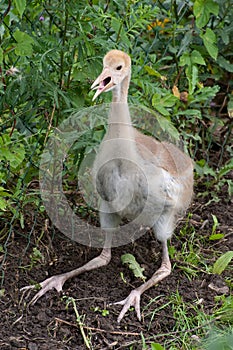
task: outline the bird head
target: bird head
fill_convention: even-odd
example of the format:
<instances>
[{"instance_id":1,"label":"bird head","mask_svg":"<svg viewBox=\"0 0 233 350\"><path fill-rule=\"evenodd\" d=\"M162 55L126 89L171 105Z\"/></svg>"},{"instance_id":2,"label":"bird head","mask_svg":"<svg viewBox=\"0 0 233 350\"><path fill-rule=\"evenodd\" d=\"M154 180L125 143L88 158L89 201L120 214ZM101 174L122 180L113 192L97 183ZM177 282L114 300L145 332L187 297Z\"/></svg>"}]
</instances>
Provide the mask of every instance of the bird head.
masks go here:
<instances>
[{"instance_id":1,"label":"bird head","mask_svg":"<svg viewBox=\"0 0 233 350\"><path fill-rule=\"evenodd\" d=\"M94 90L97 90L93 98L94 101L102 92L106 92L114 89L120 86L122 82L125 78L130 76L131 68L131 60L129 56L125 53L119 50L110 50L105 56L103 60L103 71L99 76L94 82L90 88Z\"/></svg>"}]
</instances>

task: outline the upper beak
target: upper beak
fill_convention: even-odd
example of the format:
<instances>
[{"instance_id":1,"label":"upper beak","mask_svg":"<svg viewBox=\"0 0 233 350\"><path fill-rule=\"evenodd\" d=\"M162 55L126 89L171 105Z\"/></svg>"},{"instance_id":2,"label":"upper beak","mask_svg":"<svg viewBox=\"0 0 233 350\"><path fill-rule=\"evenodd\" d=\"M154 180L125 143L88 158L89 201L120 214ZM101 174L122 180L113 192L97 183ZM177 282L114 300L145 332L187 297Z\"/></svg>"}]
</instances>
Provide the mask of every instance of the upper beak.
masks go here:
<instances>
[{"instance_id":1,"label":"upper beak","mask_svg":"<svg viewBox=\"0 0 233 350\"><path fill-rule=\"evenodd\" d=\"M95 89L97 90L92 100L94 101L101 93L113 87L114 85L111 74L108 69L105 68L99 76L94 82L91 87L91 89Z\"/></svg>"}]
</instances>

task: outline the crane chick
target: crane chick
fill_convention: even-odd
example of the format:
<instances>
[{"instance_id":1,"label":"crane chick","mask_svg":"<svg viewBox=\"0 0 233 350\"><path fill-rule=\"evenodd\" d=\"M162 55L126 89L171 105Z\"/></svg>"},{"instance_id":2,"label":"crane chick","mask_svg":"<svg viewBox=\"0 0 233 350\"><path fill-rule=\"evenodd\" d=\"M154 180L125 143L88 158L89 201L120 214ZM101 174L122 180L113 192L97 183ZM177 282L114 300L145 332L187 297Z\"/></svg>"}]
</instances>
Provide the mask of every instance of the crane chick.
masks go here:
<instances>
[{"instance_id":1,"label":"crane chick","mask_svg":"<svg viewBox=\"0 0 233 350\"><path fill-rule=\"evenodd\" d=\"M138 319L141 320L140 303L141 295L148 289L166 277L171 273L171 265L168 252L167 241L172 235L178 218L185 212L191 201L193 190L193 163L190 157L184 153L173 144L165 142L160 142L154 138L145 135L132 126L127 100L131 74L131 60L128 54L118 50L110 50L103 59L103 70L91 87L96 90L93 100L104 92L112 91L112 100L108 123L108 128L95 160L93 170L93 181L101 199L99 211L101 228L106 233L106 240L101 254L84 265L69 272L53 276L40 283L41 288L30 303L35 303L40 297L53 288L60 292L65 281L84 272L103 266L109 263L111 259L111 244L113 235L116 234L122 219L128 219L139 225L144 225L152 228L156 238L162 243L162 260L161 267L154 273L150 279L135 289L123 300L115 303L123 306L118 318L119 323L132 305L135 309ZM23 289L30 289L34 286L28 286Z\"/></svg>"}]
</instances>

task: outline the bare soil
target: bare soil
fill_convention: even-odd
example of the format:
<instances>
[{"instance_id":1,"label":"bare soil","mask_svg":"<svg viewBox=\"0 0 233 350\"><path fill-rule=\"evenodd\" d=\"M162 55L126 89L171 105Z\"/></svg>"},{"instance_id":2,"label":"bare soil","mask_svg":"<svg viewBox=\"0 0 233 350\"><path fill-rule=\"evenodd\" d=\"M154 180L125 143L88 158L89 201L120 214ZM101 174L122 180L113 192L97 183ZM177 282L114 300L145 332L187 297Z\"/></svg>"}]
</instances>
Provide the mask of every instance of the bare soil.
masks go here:
<instances>
[{"instance_id":1,"label":"bare soil","mask_svg":"<svg viewBox=\"0 0 233 350\"><path fill-rule=\"evenodd\" d=\"M140 264L144 267L146 276L150 277L160 264L161 248L150 231L138 240L132 244L113 249L112 260L108 266L81 275L66 282L63 289L63 294L58 294L55 290L49 292L34 305L28 308L25 299L19 289L33 281L39 282L50 276L67 271L82 265L95 256L99 255L100 250L90 248L71 241L60 233L53 227L45 228L47 222L44 217L29 209L25 215L25 228L16 230L17 234L12 234L7 249L7 254L0 257L4 262L4 282L2 288L5 292L0 298L1 317L0 322L0 349L5 350L12 349L45 350L86 349L72 304L67 305L65 297L75 297L78 311L80 316L85 315L83 330L91 339L94 349L129 349L132 343L137 350L137 343L141 338L141 332L146 339L152 339L155 334L162 334L156 341L163 343L163 333L174 332L176 320L172 312L171 304L162 309L152 317L153 308L161 306L169 301L169 296L178 291L185 303L192 303L198 299L203 299L202 307L207 315L212 313L217 292L209 288L210 282L219 287L224 286L224 275L217 276L200 271L194 276L187 275L180 262L174 257L172 261L173 269L172 274L160 284L144 293L141 300L142 322L138 321L134 312L130 310L119 326L116 320L120 310L120 306L108 306L109 303L121 300L127 296L132 288L136 287L141 283L126 266L121 264L121 255L125 253L132 253ZM195 198L190 209L192 216L188 223L195 228L200 251L204 257L207 265L212 266L216 258L212 251L220 253L232 249L233 245L233 207L227 193L227 188L223 188L218 203L213 202L206 206L207 198ZM170 245L178 251L182 248L183 243L191 238L185 237L179 231L185 224L185 219L179 223ZM217 232L224 233L225 237L218 241L209 241L213 223L212 214L216 215L219 221ZM30 268L31 258L33 247L37 247L44 256L44 261L39 261ZM155 303L148 306L150 299L157 298ZM102 316L102 310L108 310L109 314ZM120 278L123 272L126 283ZM196 193L200 193L201 189L196 188ZM38 239L43 231L42 239Z\"/></svg>"}]
</instances>

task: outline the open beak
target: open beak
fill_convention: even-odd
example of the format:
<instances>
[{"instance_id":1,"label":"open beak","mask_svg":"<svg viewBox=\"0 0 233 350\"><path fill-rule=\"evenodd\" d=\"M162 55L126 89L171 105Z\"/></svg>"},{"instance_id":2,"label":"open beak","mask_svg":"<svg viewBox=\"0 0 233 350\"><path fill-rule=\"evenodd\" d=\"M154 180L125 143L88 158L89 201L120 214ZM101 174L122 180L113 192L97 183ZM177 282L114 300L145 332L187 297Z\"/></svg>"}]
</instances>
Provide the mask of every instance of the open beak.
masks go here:
<instances>
[{"instance_id":1,"label":"open beak","mask_svg":"<svg viewBox=\"0 0 233 350\"><path fill-rule=\"evenodd\" d=\"M108 69L104 69L97 79L94 82L91 87L92 90L97 90L92 100L94 101L102 92L107 91L112 88L115 84L113 83L111 75Z\"/></svg>"}]
</instances>

